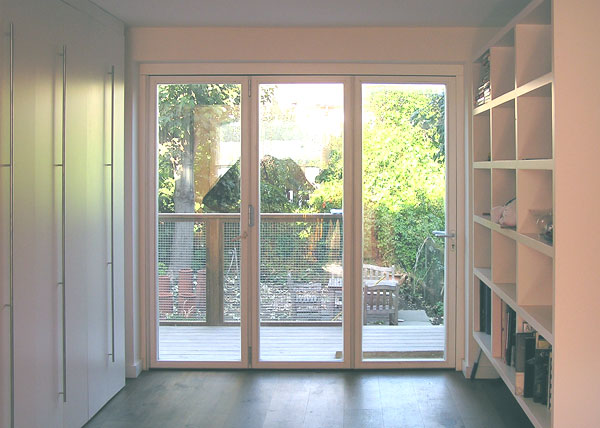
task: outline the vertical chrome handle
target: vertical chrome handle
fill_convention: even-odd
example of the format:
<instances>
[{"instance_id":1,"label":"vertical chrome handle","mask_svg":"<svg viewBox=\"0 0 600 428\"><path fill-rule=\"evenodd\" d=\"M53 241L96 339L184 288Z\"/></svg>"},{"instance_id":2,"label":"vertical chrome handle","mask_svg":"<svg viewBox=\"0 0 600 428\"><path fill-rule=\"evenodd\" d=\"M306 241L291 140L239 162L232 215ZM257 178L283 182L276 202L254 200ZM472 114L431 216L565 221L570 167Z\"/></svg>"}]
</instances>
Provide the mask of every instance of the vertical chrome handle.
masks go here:
<instances>
[{"instance_id":1,"label":"vertical chrome handle","mask_svg":"<svg viewBox=\"0 0 600 428\"><path fill-rule=\"evenodd\" d=\"M249 205L248 208L248 225L249 227L253 227L255 223L254 216L254 209L253 205Z\"/></svg>"},{"instance_id":2,"label":"vertical chrome handle","mask_svg":"<svg viewBox=\"0 0 600 428\"><path fill-rule=\"evenodd\" d=\"M115 68L113 64L109 73L111 77L111 106L110 129L110 163L104 165L110 168L110 243L111 247L109 264L111 269L111 351L108 355L110 356L113 363L115 362L115 313L114 264L114 124L115 102Z\"/></svg>"},{"instance_id":3,"label":"vertical chrome handle","mask_svg":"<svg viewBox=\"0 0 600 428\"><path fill-rule=\"evenodd\" d=\"M15 410L14 402L15 392L15 380L14 367L15 357L14 334L14 74L14 24L10 22L9 29L9 163L1 165L9 168L9 302L7 306L10 310L9 321L10 374L10 424L11 428L15 426L14 422Z\"/></svg>"},{"instance_id":4,"label":"vertical chrome handle","mask_svg":"<svg viewBox=\"0 0 600 428\"><path fill-rule=\"evenodd\" d=\"M63 45L62 52L62 72L63 76L62 101L62 125L61 148L62 157L61 162L58 166L62 167L61 173L62 177L61 190L62 190L61 201L62 212L61 227L61 278L60 283L62 290L62 371L63 382L62 387L63 402L67 403L67 364L66 357L67 353L66 340L66 244L66 125L67 85L67 67L66 46Z\"/></svg>"}]
</instances>

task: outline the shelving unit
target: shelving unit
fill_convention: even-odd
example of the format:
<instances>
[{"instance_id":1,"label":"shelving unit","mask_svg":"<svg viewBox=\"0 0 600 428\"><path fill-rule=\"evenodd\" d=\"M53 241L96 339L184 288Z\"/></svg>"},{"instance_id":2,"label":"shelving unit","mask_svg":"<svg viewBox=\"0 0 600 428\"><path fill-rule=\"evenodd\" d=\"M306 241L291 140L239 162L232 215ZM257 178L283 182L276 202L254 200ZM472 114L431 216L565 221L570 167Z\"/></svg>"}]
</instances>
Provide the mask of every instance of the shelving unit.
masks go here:
<instances>
[{"instance_id":1,"label":"shelving unit","mask_svg":"<svg viewBox=\"0 0 600 428\"><path fill-rule=\"evenodd\" d=\"M515 389L515 369L501 359L501 314L505 305L513 309L517 315L517 331L524 320L553 345L554 269L554 244L539 235L536 214L543 211L553 211L554 203L553 81L552 64L552 0L534 0L481 51L476 55L473 66L473 99L477 99L484 72L482 65L484 55L488 53L491 100L473 108L472 157L473 269L472 282L474 339L514 395ZM552 428L552 411L545 406L522 396L514 396L532 422L538 428ZM505 205L511 198L516 198L517 227L504 227L492 222L490 214L494 207ZM485 284L492 292L491 318L492 322L491 334L486 334L478 319L480 311L480 283Z\"/></svg>"}]
</instances>

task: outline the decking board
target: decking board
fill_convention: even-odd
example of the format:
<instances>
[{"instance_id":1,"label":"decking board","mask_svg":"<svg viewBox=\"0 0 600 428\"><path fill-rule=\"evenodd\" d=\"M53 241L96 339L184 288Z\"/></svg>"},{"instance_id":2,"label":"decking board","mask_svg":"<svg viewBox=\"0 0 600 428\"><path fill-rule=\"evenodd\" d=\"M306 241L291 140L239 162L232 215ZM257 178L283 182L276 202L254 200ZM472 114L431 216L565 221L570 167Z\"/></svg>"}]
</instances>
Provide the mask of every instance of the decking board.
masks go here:
<instances>
[{"instance_id":1,"label":"decking board","mask_svg":"<svg viewBox=\"0 0 600 428\"><path fill-rule=\"evenodd\" d=\"M159 330L159 361L239 361L241 353L240 344L240 326L161 326ZM260 359L266 361L339 361L335 354L343 349L342 330L340 326L328 327L264 326L260 332ZM363 330L363 352L385 352L444 351L445 343L445 326L365 326Z\"/></svg>"}]
</instances>

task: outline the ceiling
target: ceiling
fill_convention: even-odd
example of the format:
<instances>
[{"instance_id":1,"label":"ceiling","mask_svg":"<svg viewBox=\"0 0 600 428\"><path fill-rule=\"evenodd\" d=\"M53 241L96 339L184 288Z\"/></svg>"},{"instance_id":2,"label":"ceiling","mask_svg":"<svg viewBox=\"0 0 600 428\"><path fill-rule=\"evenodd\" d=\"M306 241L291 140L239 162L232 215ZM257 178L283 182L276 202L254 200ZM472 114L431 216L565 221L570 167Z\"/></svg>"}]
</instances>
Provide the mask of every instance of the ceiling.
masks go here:
<instances>
[{"instance_id":1,"label":"ceiling","mask_svg":"<svg viewBox=\"0 0 600 428\"><path fill-rule=\"evenodd\" d=\"M268 26L272 27L293 26L333 26L337 27L356 26L503 26L527 4L530 0L91 0L100 7L131 26Z\"/></svg>"}]
</instances>

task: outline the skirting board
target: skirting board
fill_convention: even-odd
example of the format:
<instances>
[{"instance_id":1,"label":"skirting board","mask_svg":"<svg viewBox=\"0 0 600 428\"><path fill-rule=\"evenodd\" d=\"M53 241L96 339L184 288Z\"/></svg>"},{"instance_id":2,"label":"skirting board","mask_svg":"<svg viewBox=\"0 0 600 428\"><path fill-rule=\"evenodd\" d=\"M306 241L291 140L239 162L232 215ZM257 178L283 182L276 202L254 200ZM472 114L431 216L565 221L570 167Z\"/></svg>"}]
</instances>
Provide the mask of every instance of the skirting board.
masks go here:
<instances>
[{"instance_id":1,"label":"skirting board","mask_svg":"<svg viewBox=\"0 0 600 428\"><path fill-rule=\"evenodd\" d=\"M127 365L126 370L126 378L137 378L140 374L142 370L142 362L141 360L137 360L131 365Z\"/></svg>"}]
</instances>

